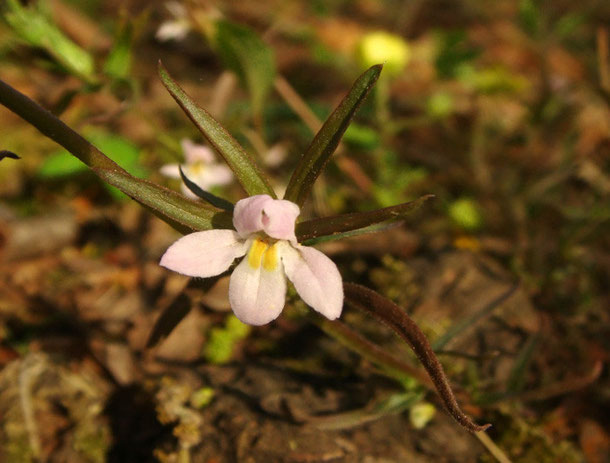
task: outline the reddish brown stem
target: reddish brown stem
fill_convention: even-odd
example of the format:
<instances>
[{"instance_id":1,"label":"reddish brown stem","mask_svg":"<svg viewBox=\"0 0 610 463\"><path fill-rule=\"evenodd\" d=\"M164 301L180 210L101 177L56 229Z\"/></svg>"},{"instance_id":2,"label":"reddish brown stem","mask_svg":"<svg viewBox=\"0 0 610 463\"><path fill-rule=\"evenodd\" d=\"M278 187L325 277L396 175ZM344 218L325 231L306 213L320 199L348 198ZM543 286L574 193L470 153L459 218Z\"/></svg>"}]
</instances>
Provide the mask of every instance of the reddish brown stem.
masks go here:
<instances>
[{"instance_id":1,"label":"reddish brown stem","mask_svg":"<svg viewBox=\"0 0 610 463\"><path fill-rule=\"evenodd\" d=\"M442 366L433 351L428 340L416 324L399 306L372 290L363 286L351 283L344 283L345 298L348 305L368 313L372 315L395 331L400 337L408 343L430 376L442 401L450 415L463 427L472 432L485 431L491 424L480 426L475 423L466 415L461 410L456 400Z\"/></svg>"}]
</instances>

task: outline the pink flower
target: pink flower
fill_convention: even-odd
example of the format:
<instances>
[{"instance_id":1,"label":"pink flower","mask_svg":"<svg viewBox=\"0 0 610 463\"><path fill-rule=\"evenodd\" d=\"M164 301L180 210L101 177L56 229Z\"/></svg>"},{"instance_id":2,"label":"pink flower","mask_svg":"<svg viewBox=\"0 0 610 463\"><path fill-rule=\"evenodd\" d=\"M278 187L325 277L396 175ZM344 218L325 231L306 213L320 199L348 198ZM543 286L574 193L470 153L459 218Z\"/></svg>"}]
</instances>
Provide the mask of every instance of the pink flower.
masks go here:
<instances>
[{"instance_id":1,"label":"pink flower","mask_svg":"<svg viewBox=\"0 0 610 463\"><path fill-rule=\"evenodd\" d=\"M286 277L294 284L296 290L303 300L315 310L332 320L340 316L343 304L342 278L335 264L319 250L297 244L295 233L295 221L300 212L298 205L286 200L276 200L267 195L256 195L238 201L234 208L233 222L235 230L209 230L186 235L170 246L161 259L160 264L168 269L194 277L211 277L220 274L229 268L236 258L246 256L234 269L230 279L229 300L234 313L242 322L253 325L263 325L277 318L285 305Z\"/></svg>"},{"instance_id":2,"label":"pink flower","mask_svg":"<svg viewBox=\"0 0 610 463\"><path fill-rule=\"evenodd\" d=\"M182 164L168 164L161 167L160 172L164 175L171 178L181 179L179 167L181 167L186 177L194 183L204 190L208 190L212 187L226 185L233 181L233 174L229 167L215 162L215 158L211 149L206 146L197 144L187 139L183 139L181 143L186 163ZM197 199L197 195L190 191L186 185L182 184L181 188L183 193L190 198Z\"/></svg>"}]
</instances>

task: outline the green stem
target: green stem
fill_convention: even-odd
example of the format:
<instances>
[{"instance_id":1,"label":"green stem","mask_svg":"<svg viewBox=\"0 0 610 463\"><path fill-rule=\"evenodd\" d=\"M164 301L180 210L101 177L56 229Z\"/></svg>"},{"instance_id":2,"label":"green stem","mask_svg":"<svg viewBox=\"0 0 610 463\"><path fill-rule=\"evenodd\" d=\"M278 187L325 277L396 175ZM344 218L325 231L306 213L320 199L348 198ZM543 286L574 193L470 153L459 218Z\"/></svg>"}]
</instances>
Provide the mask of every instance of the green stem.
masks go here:
<instances>
[{"instance_id":1,"label":"green stem","mask_svg":"<svg viewBox=\"0 0 610 463\"><path fill-rule=\"evenodd\" d=\"M65 148L88 166L95 165L100 169L107 169L126 174L128 173L113 161L105 156L85 139L48 111L0 79L0 103L35 127L42 133Z\"/></svg>"},{"instance_id":2,"label":"green stem","mask_svg":"<svg viewBox=\"0 0 610 463\"><path fill-rule=\"evenodd\" d=\"M428 389L433 390L434 386L430 379L425 372L385 352L382 348L368 340L356 332L340 321L331 321L313 312L310 312L310 318L321 330L341 343L354 352L383 369L386 374L401 381L407 376L414 378Z\"/></svg>"}]
</instances>

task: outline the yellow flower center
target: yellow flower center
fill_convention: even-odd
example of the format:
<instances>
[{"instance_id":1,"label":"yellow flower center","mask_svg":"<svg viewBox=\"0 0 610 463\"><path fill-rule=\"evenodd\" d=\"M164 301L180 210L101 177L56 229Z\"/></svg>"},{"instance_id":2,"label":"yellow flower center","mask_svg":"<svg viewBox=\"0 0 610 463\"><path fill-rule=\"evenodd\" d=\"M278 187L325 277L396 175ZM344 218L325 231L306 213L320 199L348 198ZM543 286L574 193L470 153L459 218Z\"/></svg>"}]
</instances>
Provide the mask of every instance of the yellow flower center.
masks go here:
<instances>
[{"instance_id":1,"label":"yellow flower center","mask_svg":"<svg viewBox=\"0 0 610 463\"><path fill-rule=\"evenodd\" d=\"M279 260L278 261L277 242L271 245L261 239L257 238L253 242L249 250L247 258L249 264L252 269L258 269L262 265L264 270L271 271L276 270Z\"/></svg>"},{"instance_id":2,"label":"yellow flower center","mask_svg":"<svg viewBox=\"0 0 610 463\"><path fill-rule=\"evenodd\" d=\"M199 161L198 161L191 164L187 164L186 169L182 168L188 173L189 176L195 176L199 175L204 171L206 166L203 162Z\"/></svg>"}]
</instances>

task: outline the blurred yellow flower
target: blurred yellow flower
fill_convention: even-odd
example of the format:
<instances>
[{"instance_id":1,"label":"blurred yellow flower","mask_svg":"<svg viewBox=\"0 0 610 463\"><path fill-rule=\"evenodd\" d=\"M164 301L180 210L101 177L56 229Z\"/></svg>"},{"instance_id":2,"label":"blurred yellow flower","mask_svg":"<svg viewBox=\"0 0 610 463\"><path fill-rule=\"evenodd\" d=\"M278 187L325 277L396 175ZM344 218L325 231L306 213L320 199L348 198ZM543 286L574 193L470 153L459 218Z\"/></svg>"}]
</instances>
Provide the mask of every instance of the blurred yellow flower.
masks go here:
<instances>
[{"instance_id":1,"label":"blurred yellow flower","mask_svg":"<svg viewBox=\"0 0 610 463\"><path fill-rule=\"evenodd\" d=\"M362 38L358 47L358 58L363 67L367 68L376 64L384 63L384 74L391 76L397 75L404 70L410 59L411 55L411 50L407 42L399 36L383 31L379 31L366 34Z\"/></svg>"}]
</instances>

